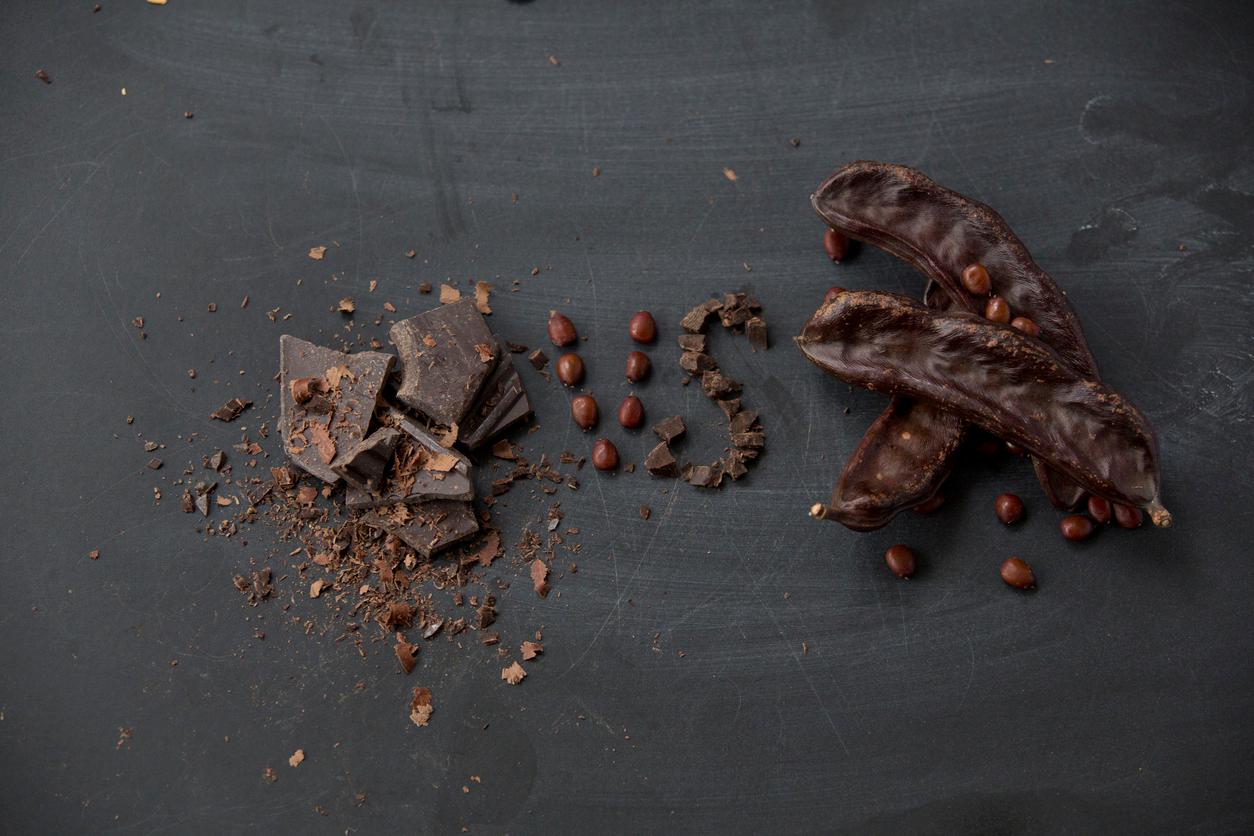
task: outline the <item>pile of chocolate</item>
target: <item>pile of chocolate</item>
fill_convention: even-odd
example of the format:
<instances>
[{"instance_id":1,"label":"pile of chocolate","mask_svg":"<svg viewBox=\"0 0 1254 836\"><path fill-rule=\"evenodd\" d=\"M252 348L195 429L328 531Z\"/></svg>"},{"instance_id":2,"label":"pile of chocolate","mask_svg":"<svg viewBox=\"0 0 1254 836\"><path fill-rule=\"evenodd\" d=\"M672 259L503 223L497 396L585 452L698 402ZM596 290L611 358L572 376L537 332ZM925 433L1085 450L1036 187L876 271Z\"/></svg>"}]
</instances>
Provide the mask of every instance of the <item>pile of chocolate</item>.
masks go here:
<instances>
[{"instance_id":1,"label":"pile of chocolate","mask_svg":"<svg viewBox=\"0 0 1254 836\"><path fill-rule=\"evenodd\" d=\"M532 408L507 348L495 338L472 299L463 299L396 323L389 331L398 355L369 351L347 354L286 335L280 337L281 427L285 450L296 465L330 485L345 481L347 507L360 513L357 522L396 537L425 558L475 535L480 524L472 506L474 484L471 461L456 447L476 451L531 414Z\"/></svg>"}]
</instances>

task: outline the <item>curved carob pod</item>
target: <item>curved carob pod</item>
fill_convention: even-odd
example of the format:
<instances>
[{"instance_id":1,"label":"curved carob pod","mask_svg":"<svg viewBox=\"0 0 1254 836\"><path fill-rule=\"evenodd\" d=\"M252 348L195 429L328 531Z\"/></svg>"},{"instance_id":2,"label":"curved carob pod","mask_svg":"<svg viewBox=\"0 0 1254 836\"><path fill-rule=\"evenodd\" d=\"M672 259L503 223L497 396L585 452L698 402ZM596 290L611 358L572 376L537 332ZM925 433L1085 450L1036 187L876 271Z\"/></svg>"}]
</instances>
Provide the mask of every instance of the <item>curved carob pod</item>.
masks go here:
<instances>
[{"instance_id":1,"label":"curved carob pod","mask_svg":"<svg viewBox=\"0 0 1254 836\"><path fill-rule=\"evenodd\" d=\"M1156 526L1169 526L1172 517L1161 503L1156 444L1149 424L1128 401L1099 382L1076 373L1048 345L1013 328L964 313L938 314L903 296L873 291L843 292L815 313L796 341L808 359L847 383L928 401L1001 438L1019 444L1096 495L1118 503L1144 508Z\"/></svg>"},{"instance_id":2,"label":"curved carob pod","mask_svg":"<svg viewBox=\"0 0 1254 836\"><path fill-rule=\"evenodd\" d=\"M900 512L926 502L936 496L952 468L955 455L967 434L967 422L954 414L927 402L894 395L890 403L865 432L861 441L847 461L833 490L830 505L815 505L815 516L836 521L855 531L870 531L883 527ZM924 294L925 303L932 309L945 312L954 304L946 294L933 292L934 284L930 282Z\"/></svg>"},{"instance_id":3,"label":"curved carob pod","mask_svg":"<svg viewBox=\"0 0 1254 836\"><path fill-rule=\"evenodd\" d=\"M849 236L882 249L906 261L943 288L958 308L981 314L988 298L971 293L962 284L962 272L972 265L983 265L991 279L991 292L1008 303L1013 316L1027 317L1040 328L1039 337L1053 348L1067 365L1087 378L1097 379L1096 365L1072 309L1056 283L1037 264L1006 222L989 206L942 187L919 172L905 166L872 161L858 161L846 165L830 176L810 198L814 208L826 222ZM1076 484L1034 462L1039 480L1053 505L1066 509L1074 508L1084 496Z\"/></svg>"}]
</instances>

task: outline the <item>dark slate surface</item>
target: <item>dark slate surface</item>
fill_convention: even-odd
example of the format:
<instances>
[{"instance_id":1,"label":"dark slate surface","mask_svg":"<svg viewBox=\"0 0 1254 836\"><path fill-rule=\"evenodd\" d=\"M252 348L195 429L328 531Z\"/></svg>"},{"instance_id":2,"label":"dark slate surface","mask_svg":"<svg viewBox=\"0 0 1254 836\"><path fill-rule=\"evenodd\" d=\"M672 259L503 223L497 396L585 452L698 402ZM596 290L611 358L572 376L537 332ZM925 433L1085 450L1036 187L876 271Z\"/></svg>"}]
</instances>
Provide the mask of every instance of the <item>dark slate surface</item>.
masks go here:
<instances>
[{"instance_id":1,"label":"dark slate surface","mask_svg":"<svg viewBox=\"0 0 1254 836\"><path fill-rule=\"evenodd\" d=\"M8 832L459 832L847 831L860 833L1249 832L1251 809L1251 461L1254 184L1249 7L1222 3L819 3L339 2L131 2L0 3L0 271L4 292L3 575L0 579L0 815ZM268 529L231 542L197 536L172 484L184 466L276 414L271 394L280 331L322 341L386 333L385 299L406 316L426 306L418 281L522 280L520 293L497 293L492 325L503 338L539 345L550 307L568 310L585 335L590 385L609 412L628 388L621 376L629 314L647 305L663 325L654 378L639 389L653 417L681 411L695 428L684 453L704 459L718 449L718 414L694 387L680 388L673 338L679 314L710 291L750 289L764 301L775 347L763 356L719 333L713 348L764 414L771 450L746 482L718 493L662 489L642 474L594 477L563 500L568 522L584 529L580 571L539 602L518 567L502 563L501 627L512 644L542 627L547 651L521 687L505 687L490 651L434 643L409 679L385 650L367 657L301 628L326 612L289 581L279 587L294 606L247 608L229 578L276 546ZM999 208L1073 299L1105 378L1143 407L1160 432L1172 531L1106 532L1082 547L1065 544L1024 464L968 465L957 474L946 511L862 536L805 517L882 403L811 369L787 343L829 283L920 292L912 270L873 251L837 270L824 261L807 194L834 166L856 157L902 161ZM589 442L566 421L567 395L523 368L543 430L524 439L531 451L583 450ZM1017 595L996 579L997 563L1014 552L1036 564L1040 591ZM879 556L898 540L917 548L924 568L913 582L896 582ZM1029 519L1008 531L992 518L992 497L1009 488L1028 499ZM432 686L437 709L429 729L413 728L403 710L412 684ZM499 514L511 536L545 507L520 491ZM258 402L235 426L209 421L208 412L235 394ZM609 429L628 459L641 459L651 439ZM353 336L332 309L343 294L359 301ZM144 439L166 443L164 470L145 470ZM285 761L300 746L309 758L296 770Z\"/></svg>"}]
</instances>

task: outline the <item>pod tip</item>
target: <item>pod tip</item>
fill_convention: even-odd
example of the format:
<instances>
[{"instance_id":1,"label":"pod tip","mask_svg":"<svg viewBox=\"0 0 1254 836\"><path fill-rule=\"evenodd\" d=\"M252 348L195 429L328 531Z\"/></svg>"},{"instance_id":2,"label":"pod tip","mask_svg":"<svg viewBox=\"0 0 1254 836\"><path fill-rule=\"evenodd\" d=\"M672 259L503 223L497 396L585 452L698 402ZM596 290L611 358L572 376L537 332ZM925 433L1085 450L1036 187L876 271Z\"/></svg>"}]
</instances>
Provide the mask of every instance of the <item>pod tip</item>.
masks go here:
<instances>
[{"instance_id":1,"label":"pod tip","mask_svg":"<svg viewBox=\"0 0 1254 836\"><path fill-rule=\"evenodd\" d=\"M816 519L824 519L827 517L828 507L821 503L814 503L809 510L809 515Z\"/></svg>"},{"instance_id":2,"label":"pod tip","mask_svg":"<svg viewBox=\"0 0 1254 836\"><path fill-rule=\"evenodd\" d=\"M1158 527L1165 528L1169 527L1172 523L1172 516L1168 510L1159 503L1155 501L1147 506L1146 509L1154 525Z\"/></svg>"}]
</instances>

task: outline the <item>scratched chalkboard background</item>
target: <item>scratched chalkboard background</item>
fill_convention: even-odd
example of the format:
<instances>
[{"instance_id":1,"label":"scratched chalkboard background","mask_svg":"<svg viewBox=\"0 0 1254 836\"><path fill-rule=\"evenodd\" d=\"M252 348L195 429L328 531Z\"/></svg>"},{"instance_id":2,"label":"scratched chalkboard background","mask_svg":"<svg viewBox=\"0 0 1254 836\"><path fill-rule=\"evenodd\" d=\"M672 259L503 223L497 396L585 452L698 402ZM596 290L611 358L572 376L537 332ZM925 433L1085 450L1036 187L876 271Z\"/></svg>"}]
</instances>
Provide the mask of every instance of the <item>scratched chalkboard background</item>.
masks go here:
<instances>
[{"instance_id":1,"label":"scratched chalkboard background","mask_svg":"<svg viewBox=\"0 0 1254 836\"><path fill-rule=\"evenodd\" d=\"M1171 2L907 3L278 2L47 2L0 3L0 278L3 282L0 606L0 815L6 832L181 833L836 831L863 833L1244 832L1254 830L1251 491L1254 342L1254 17L1248 4ZM497 284L492 325L502 337L539 346L550 307L567 309L585 335L590 387L610 409L628 388L621 375L628 315L647 306L662 322L653 380L638 388L652 417L683 413L693 428L684 457L711 459L720 447L721 416L695 387L681 387L674 338L680 313L712 292L746 288L764 301L774 347L759 355L720 331L712 348L764 416L770 450L748 479L713 494L636 475L594 476L561 497L567 524L583 529L579 570L538 601L519 565L499 561L501 630L512 645L540 628L547 649L518 688L502 684L494 648L433 642L408 678L382 644L366 657L302 626L327 612L290 578L272 602L249 609L230 577L277 549L271 528L206 540L177 506L181 468L276 416L272 381L280 332L328 342L347 335L335 301L356 297L355 335L384 336L389 321L432 304L416 284L449 278ZM1022 462L968 463L954 476L945 511L863 536L806 518L883 402L810 368L788 341L830 284L920 293L912 269L873 250L838 268L825 261L807 195L834 166L858 157L902 161L997 207L1071 296L1106 380L1127 393L1157 424L1174 529L1106 532L1070 546ZM531 454L588 449L566 417L568 395L525 369L541 430L519 438ZM520 487L496 511L510 538L547 507ZM998 563L1012 553L1036 565L1040 590L1019 595L997 579ZM913 545L923 565L914 581L895 581L880 556L895 541ZM1030 516L1013 530L993 519L992 498L1005 489L1025 496ZM436 714L424 730L405 717L414 684L433 688ZM234 426L209 421L208 412L236 393L258 403ZM651 441L605 424L628 460L639 461ZM145 469L144 440L166 444L162 471Z\"/></svg>"}]
</instances>

